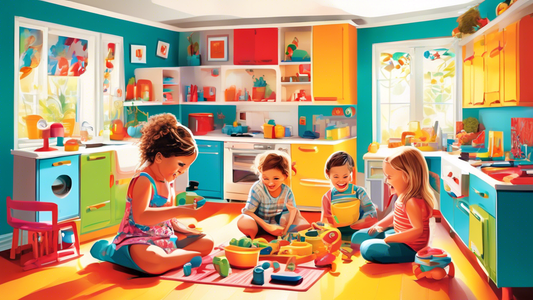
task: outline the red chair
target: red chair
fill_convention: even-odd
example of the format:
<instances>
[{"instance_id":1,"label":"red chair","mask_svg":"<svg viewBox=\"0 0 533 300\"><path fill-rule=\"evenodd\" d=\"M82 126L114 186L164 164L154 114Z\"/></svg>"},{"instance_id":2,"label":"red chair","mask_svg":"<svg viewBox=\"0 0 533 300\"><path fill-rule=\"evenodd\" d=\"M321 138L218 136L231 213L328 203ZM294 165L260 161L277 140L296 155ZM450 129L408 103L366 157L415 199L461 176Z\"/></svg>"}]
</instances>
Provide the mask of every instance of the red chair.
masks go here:
<instances>
[{"instance_id":1,"label":"red chair","mask_svg":"<svg viewBox=\"0 0 533 300\"><path fill-rule=\"evenodd\" d=\"M22 229L28 231L28 236L31 237L34 258L28 261L24 265L24 270L27 270L40 267L46 264L63 261L81 256L77 228L76 223L72 221L58 223L58 207L55 203L31 201L23 201L13 200L8 195L7 200L7 224L14 228L13 235L13 239L10 258L14 259L17 252L20 252L21 246L19 246L19 233ZM52 213L52 222L36 222L21 220L13 217L11 210L17 210L37 212L43 212L48 211ZM74 250L68 249L58 250L58 238L60 230L72 228L75 238L74 244L77 255L73 257L67 257L75 254ZM39 246L39 237L42 237L41 242L45 243L43 252L42 243ZM52 239L52 244L48 245L48 238ZM37 249L41 246L40 251ZM41 251L41 256L38 255Z\"/></svg>"}]
</instances>

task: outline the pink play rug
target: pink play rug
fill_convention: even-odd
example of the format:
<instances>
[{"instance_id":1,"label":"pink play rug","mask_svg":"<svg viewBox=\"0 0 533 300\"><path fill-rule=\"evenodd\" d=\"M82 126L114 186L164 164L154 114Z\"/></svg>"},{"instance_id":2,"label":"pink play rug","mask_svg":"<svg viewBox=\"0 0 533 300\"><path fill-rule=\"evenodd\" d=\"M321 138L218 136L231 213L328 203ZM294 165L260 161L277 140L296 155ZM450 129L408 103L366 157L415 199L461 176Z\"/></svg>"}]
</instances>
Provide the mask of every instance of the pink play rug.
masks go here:
<instances>
[{"instance_id":1,"label":"pink play rug","mask_svg":"<svg viewBox=\"0 0 533 300\"><path fill-rule=\"evenodd\" d=\"M303 280L299 285L290 285L270 283L270 275L274 272L272 267L264 271L265 284L261 285L255 285L251 283L253 275L252 273L253 269L240 269L232 268L231 274L225 278L221 277L214 268L212 261L214 256L224 255L224 250L214 250L211 254L203 258L202 266L192 269L192 273L189 277L184 276L183 268L176 269L159 276L159 278L169 280L175 280L194 283L219 285L246 288L271 289L276 289L296 291L306 291L324 275L330 269L326 268L318 268L311 266L298 265L295 273L302 276ZM280 264L281 267L279 272L284 272L285 268L285 264ZM264 262L260 260L258 265Z\"/></svg>"}]
</instances>

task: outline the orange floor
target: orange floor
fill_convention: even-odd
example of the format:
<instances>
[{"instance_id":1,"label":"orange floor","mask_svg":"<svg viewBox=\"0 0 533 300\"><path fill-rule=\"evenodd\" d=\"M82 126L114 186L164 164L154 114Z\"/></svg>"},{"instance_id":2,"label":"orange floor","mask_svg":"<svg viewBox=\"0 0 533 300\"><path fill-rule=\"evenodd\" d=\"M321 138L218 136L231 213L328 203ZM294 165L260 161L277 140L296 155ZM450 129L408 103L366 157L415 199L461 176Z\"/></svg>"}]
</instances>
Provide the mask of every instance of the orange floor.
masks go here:
<instances>
[{"instance_id":1,"label":"orange floor","mask_svg":"<svg viewBox=\"0 0 533 300\"><path fill-rule=\"evenodd\" d=\"M425 279L415 281L410 264L386 265L368 264L360 257L355 258L352 262L343 264L339 267L340 275L334 276L328 273L321 278L311 289L304 293L275 290L246 289L230 287L184 283L177 281L161 280L157 277L140 277L112 264L96 260L88 253L93 242L82 243L83 257L56 266L23 272L18 260L11 261L0 257L0 298L5 300L10 299L187 299L195 300L206 299L302 299L308 300L321 299L478 299L490 300L498 298L486 281L481 278L464 256L441 224L432 222L432 231L431 246L445 249L452 257L456 265L456 276L452 279L446 278L440 281L433 281ZM217 245L227 241L233 237L241 236L236 226L235 217L239 214L242 204L228 203L207 203L205 207L184 222L192 223L198 221L197 226L212 236ZM304 214L308 218L317 218L317 214Z\"/></svg>"}]
</instances>

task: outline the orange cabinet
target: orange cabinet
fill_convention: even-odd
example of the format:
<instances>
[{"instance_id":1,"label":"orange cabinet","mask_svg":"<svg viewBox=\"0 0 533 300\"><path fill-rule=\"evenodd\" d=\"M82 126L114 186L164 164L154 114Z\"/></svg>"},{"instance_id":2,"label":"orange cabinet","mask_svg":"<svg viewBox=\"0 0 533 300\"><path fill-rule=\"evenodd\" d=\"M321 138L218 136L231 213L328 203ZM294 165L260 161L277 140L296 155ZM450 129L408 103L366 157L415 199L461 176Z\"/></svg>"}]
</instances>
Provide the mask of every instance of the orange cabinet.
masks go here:
<instances>
[{"instance_id":1,"label":"orange cabinet","mask_svg":"<svg viewBox=\"0 0 533 300\"><path fill-rule=\"evenodd\" d=\"M485 93L485 89L484 62L483 55L485 52L485 39L482 35L482 37L474 43L474 52L472 60L473 89L473 97L472 102L473 107L480 107L484 106L485 102L484 97Z\"/></svg>"},{"instance_id":2,"label":"orange cabinet","mask_svg":"<svg viewBox=\"0 0 533 300\"><path fill-rule=\"evenodd\" d=\"M334 25L313 26L313 74L312 76L314 101L335 101L340 104L357 104L357 35L356 28L348 24L336 24Z\"/></svg>"},{"instance_id":3,"label":"orange cabinet","mask_svg":"<svg viewBox=\"0 0 533 300\"><path fill-rule=\"evenodd\" d=\"M463 62L463 108L470 108L474 106L472 101L473 97L473 64L472 66L473 53L469 53L467 56L466 46L462 47L464 61Z\"/></svg>"},{"instance_id":4,"label":"orange cabinet","mask_svg":"<svg viewBox=\"0 0 533 300\"><path fill-rule=\"evenodd\" d=\"M501 75L501 59L500 52L502 44L502 32L498 31L495 31L485 36L485 52L483 56L485 69L485 80L484 105L487 107L501 106L501 94L500 83L502 78Z\"/></svg>"},{"instance_id":5,"label":"orange cabinet","mask_svg":"<svg viewBox=\"0 0 533 300\"><path fill-rule=\"evenodd\" d=\"M317 144L291 144L291 160L294 165L293 172L291 179L291 186L295 199L297 205L301 207L316 208L320 208L322 197L330 188L330 182L325 178L324 169L326 162L330 155L337 151L344 151L348 153L355 159L356 155L356 139L349 139L333 145ZM355 178L356 170L354 170L353 181L355 184Z\"/></svg>"}]
</instances>

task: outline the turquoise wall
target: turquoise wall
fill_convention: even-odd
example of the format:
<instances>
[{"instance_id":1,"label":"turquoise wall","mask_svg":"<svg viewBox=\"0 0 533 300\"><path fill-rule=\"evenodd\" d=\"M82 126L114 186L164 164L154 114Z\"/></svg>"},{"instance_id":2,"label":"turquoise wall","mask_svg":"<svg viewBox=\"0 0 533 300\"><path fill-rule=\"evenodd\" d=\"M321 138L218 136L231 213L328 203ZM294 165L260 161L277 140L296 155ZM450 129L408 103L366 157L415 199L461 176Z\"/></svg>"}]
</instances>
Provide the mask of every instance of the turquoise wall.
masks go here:
<instances>
[{"instance_id":1,"label":"turquoise wall","mask_svg":"<svg viewBox=\"0 0 533 300\"><path fill-rule=\"evenodd\" d=\"M0 113L0 158L2 162L1 167L4 180L0 181L0 235L10 233L11 229L6 222L6 214L5 197L12 195L12 185L13 161L10 151L13 147L14 127L14 45L14 21L17 16L104 33L121 36L124 38L125 74L126 78L134 76L134 69L140 67L151 67L178 66L178 53L179 33L171 31L95 14L77 10L37 0L11 0L2 2L3 8L0 12L0 48L2 52L0 59L0 89L2 93L2 109ZM147 46L147 64L130 64L129 44L139 44ZM170 43L170 53L166 60L155 56L157 39Z\"/></svg>"},{"instance_id":2,"label":"turquoise wall","mask_svg":"<svg viewBox=\"0 0 533 300\"><path fill-rule=\"evenodd\" d=\"M357 33L358 37L358 60L357 64L358 72L358 95L357 112L358 120L357 164L358 170L364 170L364 162L362 157L367 151L368 146L372 141L372 121L374 116L372 116L372 45L376 43L381 43L430 38L441 37L450 37L453 29L459 25L454 17L445 19L380 27L358 29ZM488 18L492 20L496 17L495 13L495 9L498 3L503 2L500 0L487 0L479 5L480 14L482 18Z\"/></svg>"}]
</instances>

